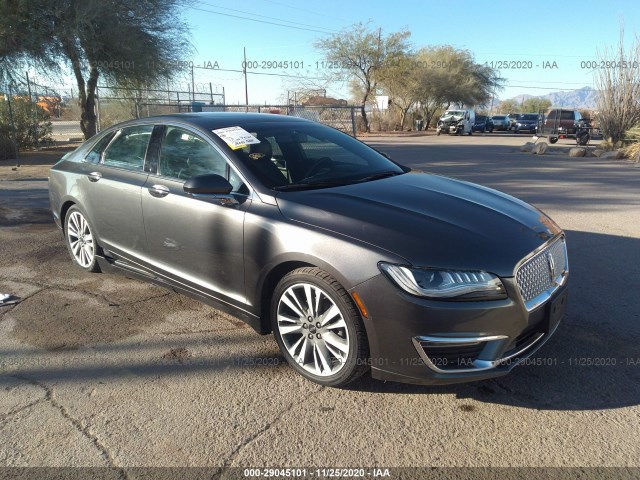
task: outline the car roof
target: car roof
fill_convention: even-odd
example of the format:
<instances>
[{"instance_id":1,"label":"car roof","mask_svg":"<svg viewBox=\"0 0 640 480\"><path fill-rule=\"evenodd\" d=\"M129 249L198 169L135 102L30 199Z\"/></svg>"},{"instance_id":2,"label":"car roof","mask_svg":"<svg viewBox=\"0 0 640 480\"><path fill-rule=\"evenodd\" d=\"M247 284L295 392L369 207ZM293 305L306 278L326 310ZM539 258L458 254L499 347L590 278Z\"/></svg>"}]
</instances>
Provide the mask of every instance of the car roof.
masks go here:
<instances>
[{"instance_id":1,"label":"car roof","mask_svg":"<svg viewBox=\"0 0 640 480\"><path fill-rule=\"evenodd\" d=\"M196 113L183 113L153 116L124 122L117 126L126 126L130 124L149 123L161 124L168 123L177 122L194 126L207 130L232 126L239 126L248 124L283 123L295 123L316 124L318 123L303 118L278 114L247 113L243 112L200 112Z\"/></svg>"}]
</instances>

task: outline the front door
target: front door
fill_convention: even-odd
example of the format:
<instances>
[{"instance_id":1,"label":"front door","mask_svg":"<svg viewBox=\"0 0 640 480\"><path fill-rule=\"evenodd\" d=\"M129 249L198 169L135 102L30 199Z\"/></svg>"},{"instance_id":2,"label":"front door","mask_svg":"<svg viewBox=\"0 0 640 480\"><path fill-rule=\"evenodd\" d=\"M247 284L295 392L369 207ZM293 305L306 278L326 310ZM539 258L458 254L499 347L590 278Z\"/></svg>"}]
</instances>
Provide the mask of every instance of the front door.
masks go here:
<instances>
[{"instance_id":1,"label":"front door","mask_svg":"<svg viewBox=\"0 0 640 480\"><path fill-rule=\"evenodd\" d=\"M142 191L142 205L149 255L156 271L191 288L237 306L245 304L243 245L244 217L250 202L247 191L220 151L194 132L180 127L166 126L158 158L158 175L151 174ZM193 176L211 173L218 174L230 180L234 184L235 195L239 203L235 205L224 205L210 195L197 196L186 194L183 189L184 181Z\"/></svg>"}]
</instances>

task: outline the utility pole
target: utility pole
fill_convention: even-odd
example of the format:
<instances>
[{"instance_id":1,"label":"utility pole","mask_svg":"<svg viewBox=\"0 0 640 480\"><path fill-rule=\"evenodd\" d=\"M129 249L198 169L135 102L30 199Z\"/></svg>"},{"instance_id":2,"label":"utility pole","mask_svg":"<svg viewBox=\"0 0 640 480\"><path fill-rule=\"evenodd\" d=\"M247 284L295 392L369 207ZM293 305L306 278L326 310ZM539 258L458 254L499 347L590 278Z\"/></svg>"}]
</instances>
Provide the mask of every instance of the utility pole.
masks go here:
<instances>
[{"instance_id":1,"label":"utility pole","mask_svg":"<svg viewBox=\"0 0 640 480\"><path fill-rule=\"evenodd\" d=\"M243 47L244 55L243 71L244 71L245 92L245 98L246 112L248 112L248 94L247 73L247 64L246 51L246 47Z\"/></svg>"},{"instance_id":2,"label":"utility pole","mask_svg":"<svg viewBox=\"0 0 640 480\"><path fill-rule=\"evenodd\" d=\"M191 63L191 86L192 98L192 102L195 102L195 95L194 76L194 70L193 63Z\"/></svg>"}]
</instances>

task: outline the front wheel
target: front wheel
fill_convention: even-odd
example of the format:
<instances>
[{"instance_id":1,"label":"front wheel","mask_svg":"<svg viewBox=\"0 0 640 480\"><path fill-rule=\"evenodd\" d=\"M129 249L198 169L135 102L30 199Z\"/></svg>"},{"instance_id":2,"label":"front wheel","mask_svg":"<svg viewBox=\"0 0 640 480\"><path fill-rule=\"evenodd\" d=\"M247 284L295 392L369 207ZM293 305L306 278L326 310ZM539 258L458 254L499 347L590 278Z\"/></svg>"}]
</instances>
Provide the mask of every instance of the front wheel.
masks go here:
<instances>
[{"instance_id":1,"label":"front wheel","mask_svg":"<svg viewBox=\"0 0 640 480\"><path fill-rule=\"evenodd\" d=\"M552 144L554 144L558 142L558 137L549 137L549 142Z\"/></svg>"},{"instance_id":2,"label":"front wheel","mask_svg":"<svg viewBox=\"0 0 640 480\"><path fill-rule=\"evenodd\" d=\"M306 378L321 385L339 387L353 381L368 370L368 344L363 322L353 301L346 290L332 277L318 268L306 267L289 272L277 285L271 303L271 320L275 339L286 360L296 371Z\"/></svg>"},{"instance_id":3,"label":"front wheel","mask_svg":"<svg viewBox=\"0 0 640 480\"><path fill-rule=\"evenodd\" d=\"M96 253L97 243L91 226L85 214L76 206L72 206L67 212L65 219L65 237L67 248L75 265L84 270L90 272L101 272L97 262Z\"/></svg>"}]
</instances>

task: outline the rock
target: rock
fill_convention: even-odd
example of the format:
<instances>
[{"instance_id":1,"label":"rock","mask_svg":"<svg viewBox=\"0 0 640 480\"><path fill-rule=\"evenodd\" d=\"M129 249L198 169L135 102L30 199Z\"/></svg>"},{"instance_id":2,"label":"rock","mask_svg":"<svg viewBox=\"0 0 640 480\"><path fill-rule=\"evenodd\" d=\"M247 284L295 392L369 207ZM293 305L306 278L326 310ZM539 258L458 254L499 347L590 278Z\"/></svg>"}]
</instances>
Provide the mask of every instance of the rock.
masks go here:
<instances>
[{"instance_id":1,"label":"rock","mask_svg":"<svg viewBox=\"0 0 640 480\"><path fill-rule=\"evenodd\" d=\"M600 158L609 159L620 159L624 158L624 152L621 150L615 150L611 151L608 151L603 154L602 154Z\"/></svg>"},{"instance_id":2,"label":"rock","mask_svg":"<svg viewBox=\"0 0 640 480\"><path fill-rule=\"evenodd\" d=\"M526 142L525 144L520 147L520 151L523 152L531 152L533 148L534 144L533 142Z\"/></svg>"},{"instance_id":3,"label":"rock","mask_svg":"<svg viewBox=\"0 0 640 480\"><path fill-rule=\"evenodd\" d=\"M585 157L586 155L587 150L584 148L575 147L577 148L571 148L569 152L569 157Z\"/></svg>"},{"instance_id":4,"label":"rock","mask_svg":"<svg viewBox=\"0 0 640 480\"><path fill-rule=\"evenodd\" d=\"M615 158L616 154L616 152L614 151L604 151L600 156L600 158L607 159L611 159Z\"/></svg>"},{"instance_id":5,"label":"rock","mask_svg":"<svg viewBox=\"0 0 640 480\"><path fill-rule=\"evenodd\" d=\"M601 157L605 152L604 150L596 148L592 153L593 153L593 156L597 157Z\"/></svg>"},{"instance_id":6,"label":"rock","mask_svg":"<svg viewBox=\"0 0 640 480\"><path fill-rule=\"evenodd\" d=\"M541 155L545 153L549 145L545 142L539 142L534 145L531 151L532 155L533 154Z\"/></svg>"}]
</instances>

